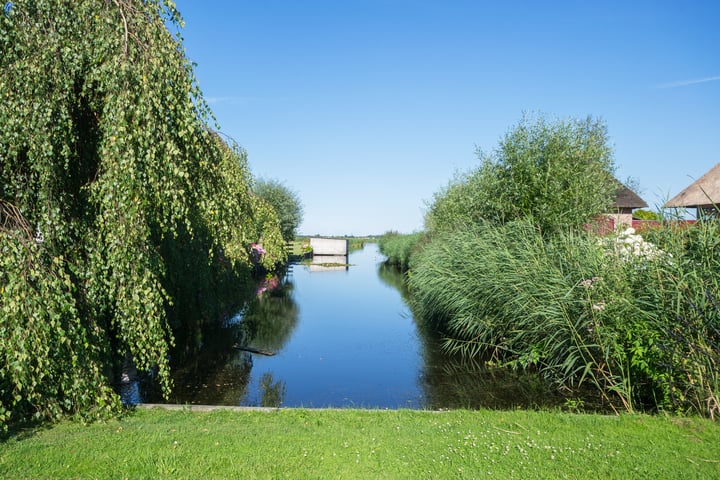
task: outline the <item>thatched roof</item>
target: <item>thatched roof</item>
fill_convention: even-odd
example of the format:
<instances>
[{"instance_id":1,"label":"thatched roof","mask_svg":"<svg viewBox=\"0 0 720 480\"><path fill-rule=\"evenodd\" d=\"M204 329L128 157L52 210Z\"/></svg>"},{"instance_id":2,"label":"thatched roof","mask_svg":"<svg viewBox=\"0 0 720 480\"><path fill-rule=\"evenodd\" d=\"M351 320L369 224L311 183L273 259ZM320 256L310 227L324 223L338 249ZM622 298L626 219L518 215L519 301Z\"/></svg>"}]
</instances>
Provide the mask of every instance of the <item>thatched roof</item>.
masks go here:
<instances>
[{"instance_id":1,"label":"thatched roof","mask_svg":"<svg viewBox=\"0 0 720 480\"><path fill-rule=\"evenodd\" d=\"M720 162L713 167L713 168L666 203L664 207L686 207L709 208L715 204L720 203Z\"/></svg>"},{"instance_id":2,"label":"thatched roof","mask_svg":"<svg viewBox=\"0 0 720 480\"><path fill-rule=\"evenodd\" d=\"M614 200L611 206L613 209L634 208L643 208L648 207L648 204L634 192L618 181L617 184L617 188Z\"/></svg>"}]
</instances>

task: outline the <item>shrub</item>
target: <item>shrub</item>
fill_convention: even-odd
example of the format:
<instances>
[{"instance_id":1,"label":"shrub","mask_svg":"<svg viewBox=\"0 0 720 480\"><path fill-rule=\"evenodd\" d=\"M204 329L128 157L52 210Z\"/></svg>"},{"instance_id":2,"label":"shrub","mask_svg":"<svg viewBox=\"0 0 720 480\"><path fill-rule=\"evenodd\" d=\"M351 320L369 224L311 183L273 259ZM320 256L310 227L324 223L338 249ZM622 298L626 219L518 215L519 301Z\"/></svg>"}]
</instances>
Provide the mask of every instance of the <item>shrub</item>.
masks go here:
<instances>
[{"instance_id":1,"label":"shrub","mask_svg":"<svg viewBox=\"0 0 720 480\"><path fill-rule=\"evenodd\" d=\"M605 124L593 119L548 122L540 116L534 120L526 116L501 140L497 149L491 155L478 151L481 162L479 167L467 174L459 175L446 187L434 196L425 218L426 229L431 233L453 230L459 226L475 224L482 220L500 224L522 218L530 218L544 232L548 232L581 227L609 208L616 186L613 175L613 161Z\"/></svg>"},{"instance_id":2,"label":"shrub","mask_svg":"<svg viewBox=\"0 0 720 480\"><path fill-rule=\"evenodd\" d=\"M698 412L713 418L720 414L720 310L718 302L720 298L720 226L717 221L703 221L688 227L681 224L670 224L647 232L646 237L672 256L672 262L661 263L655 275L659 280L652 285L648 285L646 295L651 296L658 307L659 312L655 328L659 333L659 341L654 345L658 358L653 374L656 381L662 385L664 394L663 401L666 406L675 410Z\"/></svg>"},{"instance_id":3,"label":"shrub","mask_svg":"<svg viewBox=\"0 0 720 480\"><path fill-rule=\"evenodd\" d=\"M499 226L484 224L434 238L414 259L409 281L413 309L419 321L444 331L446 351L459 353L468 359L483 359L526 371L537 371L560 388L577 388L584 384L593 386L599 397L625 410L660 409L697 412L712 417L720 413L720 308L720 228L716 222L704 222L688 228L672 224L652 230L644 238L629 231L601 239L583 232L560 232L545 236L526 219Z\"/></svg>"},{"instance_id":4,"label":"shrub","mask_svg":"<svg viewBox=\"0 0 720 480\"><path fill-rule=\"evenodd\" d=\"M636 218L640 220L653 221L660 221L660 216L658 213L647 210L638 209L634 211L632 215Z\"/></svg>"}]
</instances>

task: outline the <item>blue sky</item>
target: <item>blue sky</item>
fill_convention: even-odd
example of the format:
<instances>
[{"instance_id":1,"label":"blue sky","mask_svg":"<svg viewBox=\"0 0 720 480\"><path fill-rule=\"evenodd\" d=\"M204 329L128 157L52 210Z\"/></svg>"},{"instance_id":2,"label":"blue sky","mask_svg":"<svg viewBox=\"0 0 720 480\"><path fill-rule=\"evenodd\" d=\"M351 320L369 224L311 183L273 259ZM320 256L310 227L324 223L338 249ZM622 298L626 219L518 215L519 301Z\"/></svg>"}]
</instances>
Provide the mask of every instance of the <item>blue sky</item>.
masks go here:
<instances>
[{"instance_id":1,"label":"blue sky","mask_svg":"<svg viewBox=\"0 0 720 480\"><path fill-rule=\"evenodd\" d=\"M642 197L652 206L662 204L720 161L720 1L620 1L584 2L412 0L256 1L222 1L179 0L177 4L186 24L181 32L188 57L195 63L199 84L223 131L246 149L254 176L281 180L302 197L305 213L301 234L374 235L390 230L409 232L422 228L425 205L456 173L477 165L476 146L490 152L526 112L541 112L550 118L595 117L605 120L614 148L618 179L634 178L640 183Z\"/></svg>"}]
</instances>

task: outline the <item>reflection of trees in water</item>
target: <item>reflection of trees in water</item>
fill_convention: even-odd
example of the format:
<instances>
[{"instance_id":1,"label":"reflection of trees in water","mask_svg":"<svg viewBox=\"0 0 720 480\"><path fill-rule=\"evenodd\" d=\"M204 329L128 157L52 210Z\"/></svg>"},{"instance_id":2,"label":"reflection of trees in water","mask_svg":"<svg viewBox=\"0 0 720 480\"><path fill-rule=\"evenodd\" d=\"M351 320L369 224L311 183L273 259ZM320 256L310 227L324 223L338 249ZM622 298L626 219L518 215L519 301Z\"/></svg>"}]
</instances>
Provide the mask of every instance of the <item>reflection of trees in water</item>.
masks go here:
<instances>
[{"instance_id":1,"label":"reflection of trees in water","mask_svg":"<svg viewBox=\"0 0 720 480\"><path fill-rule=\"evenodd\" d=\"M483 362L463 361L460 357L445 355L440 346L444 334L432 328L432 323L420 320L415 316L415 324L421 344L423 363L420 383L424 392L426 407L434 409L445 408L506 408L519 407L530 408L553 407L564 404L565 398L550 386L537 374L514 372L506 368L488 366ZM398 290L406 304L412 309L411 297L405 282L405 275L395 267L381 264L378 270L378 275L382 282Z\"/></svg>"},{"instance_id":2,"label":"reflection of trees in water","mask_svg":"<svg viewBox=\"0 0 720 480\"><path fill-rule=\"evenodd\" d=\"M595 393L583 387L572 391L560 391L535 371L517 371L507 367L494 365L482 359L470 360L462 358L458 355L448 355L441 347L445 333L434 329L431 322L420 320L415 315L415 322L421 344L423 359L420 385L424 392L426 407L435 409L444 408L466 408L471 409L488 408L497 409L520 408L536 409L545 408L561 408L573 405L586 411L604 412L611 410Z\"/></svg>"},{"instance_id":3,"label":"reflection of trees in water","mask_svg":"<svg viewBox=\"0 0 720 480\"><path fill-rule=\"evenodd\" d=\"M398 290L406 304L409 302L409 293L405 281L405 274L399 271L396 267L387 265L385 263L381 263L378 268L378 276L383 283Z\"/></svg>"},{"instance_id":4,"label":"reflection of trees in water","mask_svg":"<svg viewBox=\"0 0 720 480\"><path fill-rule=\"evenodd\" d=\"M586 411L609 413L613 410L592 389L584 387L573 390L560 391L537 372L529 372L515 371L508 367L500 367L480 361L469 361L458 356L449 358L436 346L428 346L424 350L425 359L420 381L425 395L427 408L435 409L444 408L456 408L477 409L481 408L502 409L521 408L530 409L571 408Z\"/></svg>"},{"instance_id":5,"label":"reflection of trees in water","mask_svg":"<svg viewBox=\"0 0 720 480\"><path fill-rule=\"evenodd\" d=\"M285 282L280 288L267 292L259 298L253 299L248 305L239 324L242 335L238 342L243 346L251 346L260 350L265 350L275 352L282 349L289 339L297 324L299 313L298 307L292 296L293 286L292 282Z\"/></svg>"},{"instance_id":6,"label":"reflection of trees in water","mask_svg":"<svg viewBox=\"0 0 720 480\"><path fill-rule=\"evenodd\" d=\"M241 399L245 396L253 363L252 355L246 352L233 351L231 355L212 361L199 369L189 368L178 368L172 373L175 384L172 396L169 401L176 403L184 403L218 405L239 405Z\"/></svg>"},{"instance_id":7,"label":"reflection of trees in water","mask_svg":"<svg viewBox=\"0 0 720 480\"><path fill-rule=\"evenodd\" d=\"M266 293L260 298L252 294L252 289L243 289L249 292L240 313L231 319L226 316L211 322L186 321L190 331L185 332L183 345L174 352L171 361L174 386L169 402L182 403L226 405L238 405L246 394L253 364L253 354L238 350L237 346L252 346L260 350L278 351L286 343L297 324L299 310L292 297L293 286L290 282L280 283L276 290ZM141 394L143 401L150 402L161 401L161 394L149 376L141 381ZM267 387L269 401L284 400L284 385L281 381L273 384L271 377Z\"/></svg>"},{"instance_id":8,"label":"reflection of trees in water","mask_svg":"<svg viewBox=\"0 0 720 480\"><path fill-rule=\"evenodd\" d=\"M525 408L542 408L557 407L563 405L565 398L555 390L537 374L515 372L507 368L489 366L479 362L469 362L460 358L449 358L441 353L428 355L432 359L425 360L421 383L423 387L428 408L463 408L474 409L483 408L504 409L520 407Z\"/></svg>"},{"instance_id":9,"label":"reflection of trees in water","mask_svg":"<svg viewBox=\"0 0 720 480\"><path fill-rule=\"evenodd\" d=\"M284 401L286 390L286 386L284 381L273 382L273 373L267 372L262 375L259 382L261 397L261 407L280 407Z\"/></svg>"}]
</instances>

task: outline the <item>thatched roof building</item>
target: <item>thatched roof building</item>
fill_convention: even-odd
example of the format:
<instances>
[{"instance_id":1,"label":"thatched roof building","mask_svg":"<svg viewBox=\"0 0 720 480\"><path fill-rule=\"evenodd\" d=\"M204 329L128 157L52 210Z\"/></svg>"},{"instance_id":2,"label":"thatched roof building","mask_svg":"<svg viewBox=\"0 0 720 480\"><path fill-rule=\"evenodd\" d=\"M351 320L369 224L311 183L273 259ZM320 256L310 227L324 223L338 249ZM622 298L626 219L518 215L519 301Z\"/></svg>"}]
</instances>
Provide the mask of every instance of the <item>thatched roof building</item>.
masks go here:
<instances>
[{"instance_id":1,"label":"thatched roof building","mask_svg":"<svg viewBox=\"0 0 720 480\"><path fill-rule=\"evenodd\" d=\"M716 207L720 202L720 162L701 177L667 202L664 206L668 208L698 208L698 219L705 213L709 213L718 212Z\"/></svg>"},{"instance_id":2,"label":"thatched roof building","mask_svg":"<svg viewBox=\"0 0 720 480\"><path fill-rule=\"evenodd\" d=\"M611 208L615 211L621 211L623 212L629 210L627 213L631 213L632 209L639 208L644 208L649 207L647 203L633 191L618 181L618 185L613 203L611 204Z\"/></svg>"},{"instance_id":3,"label":"thatched roof building","mask_svg":"<svg viewBox=\"0 0 720 480\"><path fill-rule=\"evenodd\" d=\"M631 226L633 219L632 214L634 209L648 207L647 203L634 192L615 178L616 187L616 191L614 199L608 211L605 216L610 220L610 229L616 229Z\"/></svg>"}]
</instances>

